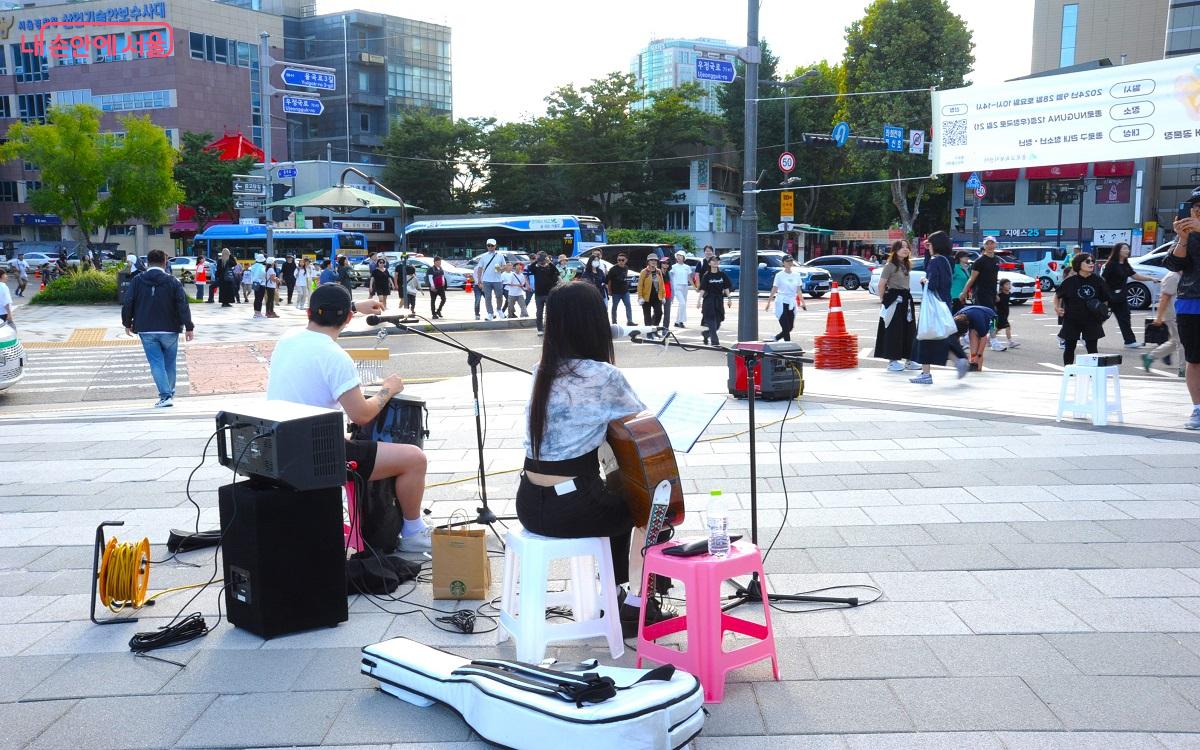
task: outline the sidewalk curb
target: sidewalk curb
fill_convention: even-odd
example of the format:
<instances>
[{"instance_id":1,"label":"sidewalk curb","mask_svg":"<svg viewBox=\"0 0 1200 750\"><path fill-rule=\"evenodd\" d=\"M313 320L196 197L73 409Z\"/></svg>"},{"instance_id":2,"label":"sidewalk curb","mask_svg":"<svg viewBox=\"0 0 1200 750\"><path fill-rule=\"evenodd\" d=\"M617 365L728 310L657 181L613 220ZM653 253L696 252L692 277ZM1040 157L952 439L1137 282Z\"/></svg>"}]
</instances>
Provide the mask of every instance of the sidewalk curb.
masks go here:
<instances>
[{"instance_id":1,"label":"sidewalk curb","mask_svg":"<svg viewBox=\"0 0 1200 750\"><path fill-rule=\"evenodd\" d=\"M482 320L474 321L440 323L436 324L425 322L404 325L411 328L427 333L477 331L502 330L532 328L536 326L535 318L531 318L504 319L489 321ZM377 336L379 330L386 330L390 334L407 334L403 329L387 328L382 323L379 327L366 330L343 331L338 338L373 337Z\"/></svg>"}]
</instances>

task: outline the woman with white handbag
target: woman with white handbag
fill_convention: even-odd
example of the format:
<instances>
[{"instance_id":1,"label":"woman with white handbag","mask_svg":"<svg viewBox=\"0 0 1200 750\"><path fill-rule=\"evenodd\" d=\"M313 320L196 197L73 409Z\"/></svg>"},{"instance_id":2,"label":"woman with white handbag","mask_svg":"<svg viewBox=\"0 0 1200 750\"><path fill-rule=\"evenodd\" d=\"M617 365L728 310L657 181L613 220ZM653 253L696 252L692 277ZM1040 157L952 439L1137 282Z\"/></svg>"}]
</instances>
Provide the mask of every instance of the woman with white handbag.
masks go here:
<instances>
[{"instance_id":1,"label":"woman with white handbag","mask_svg":"<svg viewBox=\"0 0 1200 750\"><path fill-rule=\"evenodd\" d=\"M957 327L950 309L950 291L952 270L949 258L952 248L949 236L943 231L936 231L927 238L933 254L926 266L925 289L919 315L914 359L922 365L922 373L909 381L915 384L932 384L931 365L945 365L949 354L953 353L956 358L956 368L960 380L969 371L969 362L960 342Z\"/></svg>"}]
</instances>

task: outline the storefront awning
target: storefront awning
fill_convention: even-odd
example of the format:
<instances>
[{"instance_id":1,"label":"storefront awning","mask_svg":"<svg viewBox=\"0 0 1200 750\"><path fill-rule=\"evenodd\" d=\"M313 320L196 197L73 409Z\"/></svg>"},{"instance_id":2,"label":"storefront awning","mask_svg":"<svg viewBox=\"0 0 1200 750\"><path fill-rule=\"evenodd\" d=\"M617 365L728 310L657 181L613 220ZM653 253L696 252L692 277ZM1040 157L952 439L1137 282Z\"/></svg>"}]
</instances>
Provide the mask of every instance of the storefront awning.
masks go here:
<instances>
[{"instance_id":1,"label":"storefront awning","mask_svg":"<svg viewBox=\"0 0 1200 750\"><path fill-rule=\"evenodd\" d=\"M1093 175L1096 177L1119 177L1132 175L1134 171L1135 162L1131 160L1126 161L1120 161L1098 162L1093 164Z\"/></svg>"},{"instance_id":2,"label":"storefront awning","mask_svg":"<svg viewBox=\"0 0 1200 750\"><path fill-rule=\"evenodd\" d=\"M1068 164L1043 167L1026 167L1026 179L1074 179L1086 177L1088 172L1089 163L1080 163L1076 164Z\"/></svg>"}]
</instances>

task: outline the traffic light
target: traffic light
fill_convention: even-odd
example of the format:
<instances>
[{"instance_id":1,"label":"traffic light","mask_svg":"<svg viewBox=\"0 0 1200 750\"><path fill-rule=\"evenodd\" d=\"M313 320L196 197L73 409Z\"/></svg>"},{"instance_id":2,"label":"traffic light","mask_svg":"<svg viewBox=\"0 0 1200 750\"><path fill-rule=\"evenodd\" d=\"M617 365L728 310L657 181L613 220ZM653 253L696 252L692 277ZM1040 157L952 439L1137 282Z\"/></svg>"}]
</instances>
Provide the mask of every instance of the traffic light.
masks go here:
<instances>
[{"instance_id":1,"label":"traffic light","mask_svg":"<svg viewBox=\"0 0 1200 750\"><path fill-rule=\"evenodd\" d=\"M854 140L858 148L866 150L887 150L887 143L885 139L879 138L855 136L852 140Z\"/></svg>"},{"instance_id":2,"label":"traffic light","mask_svg":"<svg viewBox=\"0 0 1200 750\"><path fill-rule=\"evenodd\" d=\"M804 133L802 139L805 145L814 146L834 146L838 145L830 135L808 133Z\"/></svg>"},{"instance_id":3,"label":"traffic light","mask_svg":"<svg viewBox=\"0 0 1200 750\"><path fill-rule=\"evenodd\" d=\"M967 211L966 208L955 208L954 230L958 232L966 232L966 215Z\"/></svg>"}]
</instances>

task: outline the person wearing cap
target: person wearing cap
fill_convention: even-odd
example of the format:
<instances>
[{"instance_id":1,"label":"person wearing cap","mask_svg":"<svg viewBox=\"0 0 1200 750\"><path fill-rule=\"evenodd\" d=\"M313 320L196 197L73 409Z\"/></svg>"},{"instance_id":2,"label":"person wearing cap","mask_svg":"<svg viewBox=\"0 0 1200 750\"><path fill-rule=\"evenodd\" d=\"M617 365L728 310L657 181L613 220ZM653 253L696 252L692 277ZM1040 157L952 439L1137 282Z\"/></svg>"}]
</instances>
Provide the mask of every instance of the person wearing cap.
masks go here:
<instances>
[{"instance_id":1,"label":"person wearing cap","mask_svg":"<svg viewBox=\"0 0 1200 750\"><path fill-rule=\"evenodd\" d=\"M544 310L547 298L550 293L558 284L560 280L560 273L558 268L549 262L549 256L544 252L538 252L535 263L532 268L535 308L536 327L538 335L543 335L544 329ZM559 262L566 257L561 256Z\"/></svg>"},{"instance_id":2,"label":"person wearing cap","mask_svg":"<svg viewBox=\"0 0 1200 750\"><path fill-rule=\"evenodd\" d=\"M989 307L995 310L998 279L999 264L995 256L997 242L995 238L989 236L984 239L982 246L982 254L972 266L971 274L962 291L958 296L958 300L965 304L970 294L974 290L974 304Z\"/></svg>"},{"instance_id":3,"label":"person wearing cap","mask_svg":"<svg viewBox=\"0 0 1200 750\"><path fill-rule=\"evenodd\" d=\"M797 305L807 311L806 305L803 299L802 278L795 270L795 260L789 255L785 255L782 261L783 267L775 276L765 310L773 312L780 323L781 331L774 337L774 341L791 341L791 334L794 324Z\"/></svg>"},{"instance_id":4,"label":"person wearing cap","mask_svg":"<svg viewBox=\"0 0 1200 750\"><path fill-rule=\"evenodd\" d=\"M176 367L179 332L186 330L185 339L190 342L193 338L194 328L187 297L181 282L165 270L166 256L162 250L154 249L148 255L149 269L130 280L121 311L122 323L128 335L136 333L141 341L159 396L154 408L172 407L176 384Z\"/></svg>"},{"instance_id":5,"label":"person wearing cap","mask_svg":"<svg viewBox=\"0 0 1200 750\"><path fill-rule=\"evenodd\" d=\"M693 274L691 267L686 262L686 254L682 251L677 251L675 255L675 262L669 269L668 274L675 313L675 321L674 326L680 328L686 328L687 314L687 297Z\"/></svg>"},{"instance_id":6,"label":"person wearing cap","mask_svg":"<svg viewBox=\"0 0 1200 750\"><path fill-rule=\"evenodd\" d=\"M392 397L405 389L402 377L390 374L371 398L364 397L358 372L347 352L337 344L337 338L356 313L377 313L382 311L377 300L368 300L355 304L349 291L337 284L327 284L314 291L309 302L307 326L284 334L274 348L268 372L267 399L290 402L343 411L354 424L365 427L370 424L388 404ZM356 464L355 473L366 481L394 479L396 501L404 520L398 547L403 552L428 552L431 548L431 530L420 517L428 459L422 449L414 445L363 440L346 440L346 459Z\"/></svg>"},{"instance_id":7,"label":"person wearing cap","mask_svg":"<svg viewBox=\"0 0 1200 750\"><path fill-rule=\"evenodd\" d=\"M644 325L657 327L661 324L663 312L663 302L665 298L665 286L663 274L659 268L659 259L653 254L646 256L645 266L639 274L637 288L637 297L642 309Z\"/></svg>"},{"instance_id":8,"label":"person wearing cap","mask_svg":"<svg viewBox=\"0 0 1200 750\"><path fill-rule=\"evenodd\" d=\"M489 238L486 242L486 251L474 268L475 283L480 290L486 305L487 315L486 320L492 320L498 316L494 304L500 306L502 314L505 301L505 295L504 286L501 279L501 269L505 262L503 255L498 252L496 240ZM479 309L477 300L476 305L476 318L479 319Z\"/></svg>"},{"instance_id":9,"label":"person wearing cap","mask_svg":"<svg viewBox=\"0 0 1200 750\"><path fill-rule=\"evenodd\" d=\"M266 318L276 318L280 317L274 311L274 307L278 291L279 281L279 277L276 268L276 260L273 256L266 259L264 284L266 291L264 296L266 303Z\"/></svg>"},{"instance_id":10,"label":"person wearing cap","mask_svg":"<svg viewBox=\"0 0 1200 750\"><path fill-rule=\"evenodd\" d=\"M264 317L262 313L263 303L266 292L266 257L262 254L256 254L254 263L250 266L250 282L253 292L253 306L255 319Z\"/></svg>"},{"instance_id":11,"label":"person wearing cap","mask_svg":"<svg viewBox=\"0 0 1200 750\"><path fill-rule=\"evenodd\" d=\"M559 282L566 283L574 280L576 273L569 265L569 258L564 254L559 254L557 261L556 269L559 275Z\"/></svg>"},{"instance_id":12,"label":"person wearing cap","mask_svg":"<svg viewBox=\"0 0 1200 750\"><path fill-rule=\"evenodd\" d=\"M281 277L287 291L287 304L292 304L294 291L297 281L296 270L297 272L297 265L293 254L288 254L281 269Z\"/></svg>"},{"instance_id":13,"label":"person wearing cap","mask_svg":"<svg viewBox=\"0 0 1200 750\"><path fill-rule=\"evenodd\" d=\"M1173 227L1178 236L1174 246L1163 264L1169 269L1180 273L1175 302L1176 325L1186 361L1185 375L1187 388L1193 405L1191 414L1184 427L1191 430L1200 430L1200 187L1191 193L1185 205L1188 215L1175 221Z\"/></svg>"}]
</instances>

